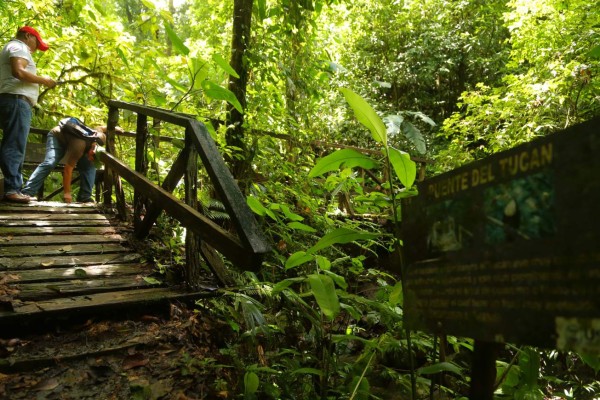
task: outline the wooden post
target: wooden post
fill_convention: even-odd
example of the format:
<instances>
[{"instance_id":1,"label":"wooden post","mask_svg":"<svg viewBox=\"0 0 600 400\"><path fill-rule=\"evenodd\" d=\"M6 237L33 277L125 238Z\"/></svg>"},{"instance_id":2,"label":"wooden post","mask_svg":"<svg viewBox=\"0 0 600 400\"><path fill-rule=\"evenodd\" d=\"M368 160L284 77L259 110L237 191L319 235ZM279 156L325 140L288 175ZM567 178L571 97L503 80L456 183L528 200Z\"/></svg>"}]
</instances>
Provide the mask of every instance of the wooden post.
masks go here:
<instances>
[{"instance_id":1,"label":"wooden post","mask_svg":"<svg viewBox=\"0 0 600 400\"><path fill-rule=\"evenodd\" d=\"M148 166L146 150L148 133L147 116L142 114L137 114L136 137L135 171L145 176L146 176ZM137 229L141 222L141 216L146 200L142 195L139 190L134 190L134 213L133 218L134 226Z\"/></svg>"},{"instance_id":2,"label":"wooden post","mask_svg":"<svg viewBox=\"0 0 600 400\"><path fill-rule=\"evenodd\" d=\"M106 141L106 151L111 154L114 154L115 147L114 143L115 139L115 129L118 123L119 117L119 109L116 107L109 106L107 126ZM113 174L107 166L104 174L104 203L106 206L110 206L112 202L112 196Z\"/></svg>"},{"instance_id":3,"label":"wooden post","mask_svg":"<svg viewBox=\"0 0 600 400\"><path fill-rule=\"evenodd\" d=\"M498 351L500 347L499 343L475 340L471 371L470 400L493 400L493 395L496 377L496 359Z\"/></svg>"},{"instance_id":4,"label":"wooden post","mask_svg":"<svg viewBox=\"0 0 600 400\"><path fill-rule=\"evenodd\" d=\"M184 175L185 189L185 203L197 211L198 205L197 190L198 168L197 164L198 154L194 144L191 138L190 128L186 128L185 142L185 146L189 149L186 170ZM186 241L185 245L186 251L186 282L193 288L200 282L201 260L201 240L194 232L188 230L186 236Z\"/></svg>"}]
</instances>

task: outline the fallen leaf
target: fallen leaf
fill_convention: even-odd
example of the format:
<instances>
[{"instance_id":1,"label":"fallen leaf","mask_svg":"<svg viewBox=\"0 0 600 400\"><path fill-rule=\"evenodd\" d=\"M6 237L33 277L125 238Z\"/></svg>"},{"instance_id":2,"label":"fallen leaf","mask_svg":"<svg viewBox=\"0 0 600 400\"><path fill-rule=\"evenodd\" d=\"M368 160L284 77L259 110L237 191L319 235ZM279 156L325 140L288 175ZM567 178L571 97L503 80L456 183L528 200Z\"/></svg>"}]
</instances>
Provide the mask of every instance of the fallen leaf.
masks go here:
<instances>
[{"instance_id":1,"label":"fallen leaf","mask_svg":"<svg viewBox=\"0 0 600 400\"><path fill-rule=\"evenodd\" d=\"M128 370L137 367L143 366L149 363L149 359L146 358L144 354L140 353L136 353L131 355L130 355L125 358L122 366L123 370Z\"/></svg>"},{"instance_id":2,"label":"fallen leaf","mask_svg":"<svg viewBox=\"0 0 600 400\"><path fill-rule=\"evenodd\" d=\"M51 378L37 384L33 389L39 391L47 391L55 389L59 384L58 380L55 378Z\"/></svg>"},{"instance_id":3,"label":"fallen leaf","mask_svg":"<svg viewBox=\"0 0 600 400\"><path fill-rule=\"evenodd\" d=\"M54 264L54 260L50 261L44 262L41 262L41 266L46 267L52 266Z\"/></svg>"},{"instance_id":4,"label":"fallen leaf","mask_svg":"<svg viewBox=\"0 0 600 400\"><path fill-rule=\"evenodd\" d=\"M66 245L59 249L59 251L67 252L72 250L72 246L70 245Z\"/></svg>"}]
</instances>

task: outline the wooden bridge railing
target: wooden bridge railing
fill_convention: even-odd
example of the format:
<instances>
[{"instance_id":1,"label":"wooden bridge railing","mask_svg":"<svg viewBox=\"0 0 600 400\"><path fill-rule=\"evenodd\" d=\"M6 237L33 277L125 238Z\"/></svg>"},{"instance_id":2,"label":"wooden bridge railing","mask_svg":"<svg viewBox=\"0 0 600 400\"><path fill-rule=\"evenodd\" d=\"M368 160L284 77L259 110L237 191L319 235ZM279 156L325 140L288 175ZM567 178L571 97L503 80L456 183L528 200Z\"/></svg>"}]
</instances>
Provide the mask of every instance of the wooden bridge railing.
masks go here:
<instances>
[{"instance_id":1,"label":"wooden bridge railing","mask_svg":"<svg viewBox=\"0 0 600 400\"><path fill-rule=\"evenodd\" d=\"M134 189L134 201L133 216L135 235L141 239L147 236L151 228L163 210L176 219L187 229L186 242L186 281L193 286L199 281L201 256L222 282L228 283L227 275L215 249L240 269L257 269L264 254L271 250L245 199L217 148L205 125L192 117L161 109L113 100L109 102L106 151L98 156L105 165L104 182L104 204L111 205L114 187L117 210L122 218L128 217L121 177L125 179ZM148 166L146 149L149 137L148 130L148 116L155 122L166 123L185 128L185 144L160 187L147 177ZM208 218L198 211L197 184L198 169L197 165L198 155L204 166L218 197L222 201L237 235L230 232ZM128 110L137 113L135 171L119 159L115 151L115 128L118 123L120 110ZM181 200L171 194L183 177L184 182L185 200Z\"/></svg>"}]
</instances>

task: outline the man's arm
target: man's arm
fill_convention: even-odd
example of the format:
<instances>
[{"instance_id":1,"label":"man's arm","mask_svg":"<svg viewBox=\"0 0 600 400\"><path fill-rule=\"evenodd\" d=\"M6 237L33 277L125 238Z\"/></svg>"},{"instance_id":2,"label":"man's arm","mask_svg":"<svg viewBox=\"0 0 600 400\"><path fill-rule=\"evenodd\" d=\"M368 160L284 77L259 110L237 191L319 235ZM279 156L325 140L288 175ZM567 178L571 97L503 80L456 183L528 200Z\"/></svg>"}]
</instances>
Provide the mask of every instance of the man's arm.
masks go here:
<instances>
[{"instance_id":1,"label":"man's arm","mask_svg":"<svg viewBox=\"0 0 600 400\"><path fill-rule=\"evenodd\" d=\"M63 196L66 203L71 203L72 201L71 188L71 184L72 176L75 165L73 165L65 164L63 172L63 182L64 194Z\"/></svg>"},{"instance_id":2,"label":"man's arm","mask_svg":"<svg viewBox=\"0 0 600 400\"><path fill-rule=\"evenodd\" d=\"M48 77L39 76L27 71L26 68L29 62L25 59L20 57L11 57L11 71L13 76L18 79L25 82L41 84L46 86L50 88L56 86L56 82L52 79Z\"/></svg>"}]
</instances>

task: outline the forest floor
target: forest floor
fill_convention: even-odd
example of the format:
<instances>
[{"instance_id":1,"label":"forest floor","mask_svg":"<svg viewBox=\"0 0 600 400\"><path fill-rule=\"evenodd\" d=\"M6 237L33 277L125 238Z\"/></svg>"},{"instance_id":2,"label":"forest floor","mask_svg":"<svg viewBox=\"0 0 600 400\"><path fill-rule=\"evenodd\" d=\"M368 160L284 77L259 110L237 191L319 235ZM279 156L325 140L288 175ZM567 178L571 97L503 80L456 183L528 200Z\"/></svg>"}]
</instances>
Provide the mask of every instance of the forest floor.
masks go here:
<instances>
[{"instance_id":1,"label":"forest floor","mask_svg":"<svg viewBox=\"0 0 600 400\"><path fill-rule=\"evenodd\" d=\"M183 304L173 304L167 312L134 316L122 320L110 319L91 319L74 324L58 326L40 333L33 333L10 339L0 339L0 399L24 399L28 400L47 399L142 400L151 399L178 400L231 398L224 380L228 372L226 367L220 366L222 357L219 349L224 346L224 335L229 331L224 323L200 314Z\"/></svg>"}]
</instances>

